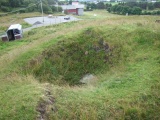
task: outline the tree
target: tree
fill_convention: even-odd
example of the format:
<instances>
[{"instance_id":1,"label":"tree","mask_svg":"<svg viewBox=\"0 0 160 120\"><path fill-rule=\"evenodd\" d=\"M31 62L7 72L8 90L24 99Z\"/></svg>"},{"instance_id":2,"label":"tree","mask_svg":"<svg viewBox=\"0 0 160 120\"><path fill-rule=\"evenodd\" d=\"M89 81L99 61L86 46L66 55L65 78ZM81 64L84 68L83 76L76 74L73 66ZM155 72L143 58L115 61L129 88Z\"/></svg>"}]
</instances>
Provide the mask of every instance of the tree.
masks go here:
<instances>
[{"instance_id":1,"label":"tree","mask_svg":"<svg viewBox=\"0 0 160 120\"><path fill-rule=\"evenodd\" d=\"M110 14L111 11L111 7L108 7L107 10Z\"/></svg>"},{"instance_id":2,"label":"tree","mask_svg":"<svg viewBox=\"0 0 160 120\"><path fill-rule=\"evenodd\" d=\"M154 9L154 5L152 3L148 3L148 8L149 10L153 10Z\"/></svg>"},{"instance_id":3,"label":"tree","mask_svg":"<svg viewBox=\"0 0 160 120\"><path fill-rule=\"evenodd\" d=\"M131 12L131 10L129 6L123 6L122 13L124 16L126 13L130 14Z\"/></svg>"},{"instance_id":4,"label":"tree","mask_svg":"<svg viewBox=\"0 0 160 120\"><path fill-rule=\"evenodd\" d=\"M146 11L147 7L147 2L141 2L137 5L142 9L145 9Z\"/></svg>"},{"instance_id":5,"label":"tree","mask_svg":"<svg viewBox=\"0 0 160 120\"><path fill-rule=\"evenodd\" d=\"M126 6L132 7L132 8L136 6L137 6L137 2L126 2Z\"/></svg>"},{"instance_id":6,"label":"tree","mask_svg":"<svg viewBox=\"0 0 160 120\"><path fill-rule=\"evenodd\" d=\"M91 3L90 7L91 5L91 9L96 9L97 7L95 3Z\"/></svg>"},{"instance_id":7,"label":"tree","mask_svg":"<svg viewBox=\"0 0 160 120\"><path fill-rule=\"evenodd\" d=\"M111 7L111 11L114 12L116 12L116 10L118 6L119 5L115 5Z\"/></svg>"},{"instance_id":8,"label":"tree","mask_svg":"<svg viewBox=\"0 0 160 120\"><path fill-rule=\"evenodd\" d=\"M88 2L86 8L87 10L91 9L91 4L89 3Z\"/></svg>"},{"instance_id":9,"label":"tree","mask_svg":"<svg viewBox=\"0 0 160 120\"><path fill-rule=\"evenodd\" d=\"M30 3L29 5L28 12L32 12L35 11L35 6L34 5L36 4Z\"/></svg>"},{"instance_id":10,"label":"tree","mask_svg":"<svg viewBox=\"0 0 160 120\"><path fill-rule=\"evenodd\" d=\"M140 15L142 13L142 9L139 7L133 7L132 12L132 14L136 15Z\"/></svg>"},{"instance_id":11,"label":"tree","mask_svg":"<svg viewBox=\"0 0 160 120\"><path fill-rule=\"evenodd\" d=\"M58 6L58 12L62 12L63 11L62 7Z\"/></svg>"},{"instance_id":12,"label":"tree","mask_svg":"<svg viewBox=\"0 0 160 120\"><path fill-rule=\"evenodd\" d=\"M107 10L109 7L112 7L112 4L106 3L105 7L106 7Z\"/></svg>"},{"instance_id":13,"label":"tree","mask_svg":"<svg viewBox=\"0 0 160 120\"><path fill-rule=\"evenodd\" d=\"M48 5L44 4L42 5L43 9L43 12L46 13L52 12L52 10ZM41 5L39 5L39 11L41 11Z\"/></svg>"},{"instance_id":14,"label":"tree","mask_svg":"<svg viewBox=\"0 0 160 120\"><path fill-rule=\"evenodd\" d=\"M155 8L160 8L160 2L155 2L154 5Z\"/></svg>"},{"instance_id":15,"label":"tree","mask_svg":"<svg viewBox=\"0 0 160 120\"><path fill-rule=\"evenodd\" d=\"M123 9L123 6L119 5L118 5L116 9L116 11L119 15L122 11Z\"/></svg>"},{"instance_id":16,"label":"tree","mask_svg":"<svg viewBox=\"0 0 160 120\"><path fill-rule=\"evenodd\" d=\"M72 4L72 0L69 0L69 4L71 5Z\"/></svg>"},{"instance_id":17,"label":"tree","mask_svg":"<svg viewBox=\"0 0 160 120\"><path fill-rule=\"evenodd\" d=\"M105 6L103 2L99 2L98 4L97 2L97 9L105 9Z\"/></svg>"}]
</instances>

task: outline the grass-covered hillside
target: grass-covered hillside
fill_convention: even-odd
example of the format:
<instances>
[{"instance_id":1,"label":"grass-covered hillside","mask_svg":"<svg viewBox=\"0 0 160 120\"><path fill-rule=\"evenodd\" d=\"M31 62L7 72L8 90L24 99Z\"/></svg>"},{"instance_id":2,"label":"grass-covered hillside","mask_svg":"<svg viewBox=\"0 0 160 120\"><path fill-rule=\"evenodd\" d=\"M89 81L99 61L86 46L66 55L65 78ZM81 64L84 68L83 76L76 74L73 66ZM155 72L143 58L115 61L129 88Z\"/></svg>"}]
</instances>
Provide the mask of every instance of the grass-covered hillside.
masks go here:
<instances>
[{"instance_id":1,"label":"grass-covered hillside","mask_svg":"<svg viewBox=\"0 0 160 120\"><path fill-rule=\"evenodd\" d=\"M105 11L93 11L91 12L87 12L81 17L81 21L43 27L31 30L24 33L24 39L11 42L0 42L0 119L5 120L32 120L36 119L41 120L43 119L48 120L110 120L118 119L133 120L139 120L143 119L148 120L158 120L160 117L160 47L160 24L154 21L159 20L159 16L122 16L110 14ZM79 81L86 75L90 75L91 73L94 77L89 84L83 84Z\"/></svg>"}]
</instances>

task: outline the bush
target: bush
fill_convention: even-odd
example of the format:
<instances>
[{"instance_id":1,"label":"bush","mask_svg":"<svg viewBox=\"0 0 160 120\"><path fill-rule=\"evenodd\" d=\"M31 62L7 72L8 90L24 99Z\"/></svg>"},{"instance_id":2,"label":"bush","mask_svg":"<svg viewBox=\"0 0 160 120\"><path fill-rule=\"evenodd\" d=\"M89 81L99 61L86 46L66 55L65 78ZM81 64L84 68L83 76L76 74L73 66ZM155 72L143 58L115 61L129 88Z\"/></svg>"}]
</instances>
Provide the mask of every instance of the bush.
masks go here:
<instances>
[{"instance_id":1,"label":"bush","mask_svg":"<svg viewBox=\"0 0 160 120\"><path fill-rule=\"evenodd\" d=\"M157 15L160 15L160 9L158 12L157 10Z\"/></svg>"},{"instance_id":2,"label":"bush","mask_svg":"<svg viewBox=\"0 0 160 120\"><path fill-rule=\"evenodd\" d=\"M140 15L142 13L142 9L139 7L133 7L132 12L132 14L136 15Z\"/></svg>"},{"instance_id":3,"label":"bush","mask_svg":"<svg viewBox=\"0 0 160 120\"><path fill-rule=\"evenodd\" d=\"M9 12L11 10L9 8L5 6L1 6L1 10L4 12Z\"/></svg>"},{"instance_id":4,"label":"bush","mask_svg":"<svg viewBox=\"0 0 160 120\"><path fill-rule=\"evenodd\" d=\"M111 11L111 7L108 7L107 10L110 14Z\"/></svg>"},{"instance_id":5,"label":"bush","mask_svg":"<svg viewBox=\"0 0 160 120\"><path fill-rule=\"evenodd\" d=\"M131 12L131 11L130 7L126 6L124 6L122 10L122 14L126 15L125 14L127 13L130 14Z\"/></svg>"},{"instance_id":6,"label":"bush","mask_svg":"<svg viewBox=\"0 0 160 120\"><path fill-rule=\"evenodd\" d=\"M84 11L93 11L93 9L84 9Z\"/></svg>"},{"instance_id":7,"label":"bush","mask_svg":"<svg viewBox=\"0 0 160 120\"><path fill-rule=\"evenodd\" d=\"M24 9L19 10L20 13L26 13L26 10Z\"/></svg>"},{"instance_id":8,"label":"bush","mask_svg":"<svg viewBox=\"0 0 160 120\"><path fill-rule=\"evenodd\" d=\"M51 11L47 11L47 14L53 14L53 12Z\"/></svg>"}]
</instances>

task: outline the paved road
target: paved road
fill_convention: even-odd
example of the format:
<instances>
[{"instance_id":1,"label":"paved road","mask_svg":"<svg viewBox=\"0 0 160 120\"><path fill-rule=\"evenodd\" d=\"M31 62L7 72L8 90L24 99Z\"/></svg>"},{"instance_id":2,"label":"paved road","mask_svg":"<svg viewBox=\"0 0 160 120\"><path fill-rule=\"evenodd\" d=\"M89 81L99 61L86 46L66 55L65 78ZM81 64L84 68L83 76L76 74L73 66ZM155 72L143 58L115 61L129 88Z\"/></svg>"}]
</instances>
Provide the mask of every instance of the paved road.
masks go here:
<instances>
[{"instance_id":1,"label":"paved road","mask_svg":"<svg viewBox=\"0 0 160 120\"><path fill-rule=\"evenodd\" d=\"M50 17L52 18L46 17L39 17L29 18L25 18L24 21L32 25L32 27L27 28L23 29L24 32L30 30L34 28L45 26L56 24L58 24L66 22L77 21L81 19L78 19L72 16L57 16L55 17ZM67 17L71 18L68 20L63 19Z\"/></svg>"},{"instance_id":2,"label":"paved road","mask_svg":"<svg viewBox=\"0 0 160 120\"><path fill-rule=\"evenodd\" d=\"M46 17L37 17L29 18L25 18L24 21L32 25L32 27L26 28L23 29L24 33L26 31L28 31L34 28L45 26L56 24L58 24L66 22L77 21L81 19L78 19L72 16L61 16L51 17L51 18L44 16ZM67 17L68 19L68 17L71 19L67 20L63 19ZM4 35L0 35L0 39L2 36Z\"/></svg>"}]
</instances>

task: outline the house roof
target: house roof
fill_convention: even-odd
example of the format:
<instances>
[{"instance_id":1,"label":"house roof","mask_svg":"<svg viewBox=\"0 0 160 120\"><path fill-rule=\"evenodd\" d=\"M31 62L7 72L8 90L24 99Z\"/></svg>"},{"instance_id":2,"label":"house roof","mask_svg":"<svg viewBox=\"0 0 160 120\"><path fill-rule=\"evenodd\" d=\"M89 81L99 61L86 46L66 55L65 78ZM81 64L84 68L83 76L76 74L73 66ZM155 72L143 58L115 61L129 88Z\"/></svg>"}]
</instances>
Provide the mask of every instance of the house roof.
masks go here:
<instances>
[{"instance_id":1,"label":"house roof","mask_svg":"<svg viewBox=\"0 0 160 120\"><path fill-rule=\"evenodd\" d=\"M84 8L84 5L61 5L61 6L63 10L70 9L71 9Z\"/></svg>"},{"instance_id":2,"label":"house roof","mask_svg":"<svg viewBox=\"0 0 160 120\"><path fill-rule=\"evenodd\" d=\"M9 30L16 29L21 30L22 29L22 25L18 24L14 24L12 25L7 29Z\"/></svg>"}]
</instances>

